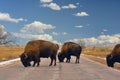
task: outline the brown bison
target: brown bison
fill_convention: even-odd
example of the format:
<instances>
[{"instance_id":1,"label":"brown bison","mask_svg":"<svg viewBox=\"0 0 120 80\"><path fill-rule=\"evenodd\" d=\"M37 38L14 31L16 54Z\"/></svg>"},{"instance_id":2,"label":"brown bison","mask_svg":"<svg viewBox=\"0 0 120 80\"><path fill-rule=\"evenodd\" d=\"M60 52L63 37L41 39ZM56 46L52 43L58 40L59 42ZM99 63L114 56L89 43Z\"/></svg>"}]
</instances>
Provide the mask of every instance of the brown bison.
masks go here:
<instances>
[{"instance_id":1,"label":"brown bison","mask_svg":"<svg viewBox=\"0 0 120 80\"><path fill-rule=\"evenodd\" d=\"M20 57L22 64L26 67L31 66L30 62L33 61L34 61L33 66L35 66L37 62L37 66L39 66L40 58L40 57L45 58L46 58L50 57L51 61L50 66L52 65L54 59L54 67L56 64L56 56L58 48L59 48L58 45L47 41L41 40L35 40L28 42L26 46L25 45L25 50L24 51L20 56Z\"/></svg>"},{"instance_id":2,"label":"brown bison","mask_svg":"<svg viewBox=\"0 0 120 80\"><path fill-rule=\"evenodd\" d=\"M68 59L65 61L69 63L71 58L71 56L76 56L76 60L75 63L79 63L80 56L82 49L80 45L73 42L68 42L64 43L61 49L61 50L58 55L59 62L63 62L66 57Z\"/></svg>"},{"instance_id":3,"label":"brown bison","mask_svg":"<svg viewBox=\"0 0 120 80\"><path fill-rule=\"evenodd\" d=\"M115 46L110 54L107 55L106 58L107 65L110 67L114 67L114 63L117 62L119 62L120 64L120 44L119 44L115 45Z\"/></svg>"}]
</instances>

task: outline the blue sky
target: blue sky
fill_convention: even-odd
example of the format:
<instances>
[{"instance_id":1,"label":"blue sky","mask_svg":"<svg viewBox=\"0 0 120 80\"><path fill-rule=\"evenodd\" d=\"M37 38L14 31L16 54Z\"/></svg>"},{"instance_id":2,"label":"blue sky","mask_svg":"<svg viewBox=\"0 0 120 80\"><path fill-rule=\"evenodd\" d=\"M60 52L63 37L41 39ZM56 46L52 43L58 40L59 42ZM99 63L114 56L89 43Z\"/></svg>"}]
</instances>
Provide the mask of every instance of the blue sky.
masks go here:
<instances>
[{"instance_id":1,"label":"blue sky","mask_svg":"<svg viewBox=\"0 0 120 80\"><path fill-rule=\"evenodd\" d=\"M120 43L120 11L119 9L120 5L120 0L14 0L10 1L6 0L1 0L0 3L0 31L1 36L5 36L8 32L19 39L19 44L26 44L27 41L35 39L42 39L59 43L63 43L66 41L73 41L78 42L81 40L85 41L86 45L108 45Z\"/></svg>"}]
</instances>

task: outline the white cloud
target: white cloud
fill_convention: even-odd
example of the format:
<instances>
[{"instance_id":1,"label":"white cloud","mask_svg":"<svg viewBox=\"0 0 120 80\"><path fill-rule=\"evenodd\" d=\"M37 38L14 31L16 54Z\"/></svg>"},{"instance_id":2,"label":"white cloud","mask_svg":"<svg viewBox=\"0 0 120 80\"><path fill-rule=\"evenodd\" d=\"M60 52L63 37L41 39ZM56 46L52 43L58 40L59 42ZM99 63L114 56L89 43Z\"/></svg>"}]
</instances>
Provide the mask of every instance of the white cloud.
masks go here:
<instances>
[{"instance_id":1,"label":"white cloud","mask_svg":"<svg viewBox=\"0 0 120 80\"><path fill-rule=\"evenodd\" d=\"M81 3L76 3L76 5L79 5Z\"/></svg>"},{"instance_id":2,"label":"white cloud","mask_svg":"<svg viewBox=\"0 0 120 80\"><path fill-rule=\"evenodd\" d=\"M3 21L8 21L17 23L21 21L27 21L25 19L21 18L16 19L11 17L8 13L1 13L0 11L0 20Z\"/></svg>"},{"instance_id":3,"label":"white cloud","mask_svg":"<svg viewBox=\"0 0 120 80\"><path fill-rule=\"evenodd\" d=\"M52 33L54 36L63 35L67 35L67 32L52 32Z\"/></svg>"},{"instance_id":4,"label":"white cloud","mask_svg":"<svg viewBox=\"0 0 120 80\"><path fill-rule=\"evenodd\" d=\"M74 42L78 44L82 47L85 47L85 41L82 39L75 39L71 40L68 40Z\"/></svg>"},{"instance_id":5,"label":"white cloud","mask_svg":"<svg viewBox=\"0 0 120 80\"><path fill-rule=\"evenodd\" d=\"M104 32L109 31L107 29L103 29Z\"/></svg>"},{"instance_id":6,"label":"white cloud","mask_svg":"<svg viewBox=\"0 0 120 80\"><path fill-rule=\"evenodd\" d=\"M18 37L22 39L27 39L28 41L31 40L43 40L50 41L56 43L60 45L61 43L55 40L54 40L52 36L48 34L43 34L37 35L31 34L17 33L13 33L12 31L12 35L15 35L13 36Z\"/></svg>"},{"instance_id":7,"label":"white cloud","mask_svg":"<svg viewBox=\"0 0 120 80\"><path fill-rule=\"evenodd\" d=\"M75 26L75 28L83 28L85 26L82 25L78 25L80 26Z\"/></svg>"},{"instance_id":8,"label":"white cloud","mask_svg":"<svg viewBox=\"0 0 120 80\"><path fill-rule=\"evenodd\" d=\"M86 45L94 45L92 46L99 45L112 45L120 43L120 34L116 34L112 35L101 35L96 38L95 37L85 38L81 39L77 39L71 40L77 42L78 44L80 40L83 40L84 41Z\"/></svg>"},{"instance_id":9,"label":"white cloud","mask_svg":"<svg viewBox=\"0 0 120 80\"><path fill-rule=\"evenodd\" d=\"M67 32L62 32L62 35L67 35Z\"/></svg>"},{"instance_id":10,"label":"white cloud","mask_svg":"<svg viewBox=\"0 0 120 80\"><path fill-rule=\"evenodd\" d=\"M103 29L101 33L101 34L105 34L105 32L109 31L107 29Z\"/></svg>"},{"instance_id":11,"label":"white cloud","mask_svg":"<svg viewBox=\"0 0 120 80\"><path fill-rule=\"evenodd\" d=\"M88 16L89 16L89 14L85 12L79 12L75 14L73 14L73 15L81 17Z\"/></svg>"},{"instance_id":12,"label":"white cloud","mask_svg":"<svg viewBox=\"0 0 120 80\"><path fill-rule=\"evenodd\" d=\"M54 32L52 32L53 35L58 36L59 34L60 33Z\"/></svg>"},{"instance_id":13,"label":"white cloud","mask_svg":"<svg viewBox=\"0 0 120 80\"><path fill-rule=\"evenodd\" d=\"M70 8L73 9L78 7L73 4L70 4L66 6L62 6L63 9L68 9Z\"/></svg>"},{"instance_id":14,"label":"white cloud","mask_svg":"<svg viewBox=\"0 0 120 80\"><path fill-rule=\"evenodd\" d=\"M61 7L55 3L52 3L48 4L42 4L42 7L47 7L53 10L61 10Z\"/></svg>"},{"instance_id":15,"label":"white cloud","mask_svg":"<svg viewBox=\"0 0 120 80\"><path fill-rule=\"evenodd\" d=\"M84 38L83 40L85 41L86 45L96 45L98 40L94 37L90 37L92 38Z\"/></svg>"},{"instance_id":16,"label":"white cloud","mask_svg":"<svg viewBox=\"0 0 120 80\"><path fill-rule=\"evenodd\" d=\"M44 33L44 30L47 30L48 28L48 30L56 28L50 24L45 24L41 22L37 21L32 22L34 23L26 24L21 30L21 32L30 33Z\"/></svg>"},{"instance_id":17,"label":"white cloud","mask_svg":"<svg viewBox=\"0 0 120 80\"><path fill-rule=\"evenodd\" d=\"M48 3L54 1L52 0L40 0L40 2L44 3Z\"/></svg>"},{"instance_id":18,"label":"white cloud","mask_svg":"<svg viewBox=\"0 0 120 80\"><path fill-rule=\"evenodd\" d=\"M53 40L53 37L51 35L47 34L43 34L39 35L35 35L34 38L34 39L38 39L51 41Z\"/></svg>"},{"instance_id":19,"label":"white cloud","mask_svg":"<svg viewBox=\"0 0 120 80\"><path fill-rule=\"evenodd\" d=\"M8 35L9 34L5 31L5 27L4 26L0 24L0 39L3 38L1 39L6 39Z\"/></svg>"},{"instance_id":20,"label":"white cloud","mask_svg":"<svg viewBox=\"0 0 120 80\"><path fill-rule=\"evenodd\" d=\"M35 40L39 39L43 40L52 41L53 39L53 37L51 35L47 34L41 34L39 35L35 34L37 35L32 34L28 34L20 33L11 33L16 37L23 38L24 39Z\"/></svg>"},{"instance_id":21,"label":"white cloud","mask_svg":"<svg viewBox=\"0 0 120 80\"><path fill-rule=\"evenodd\" d=\"M52 0L40 0L42 3L41 7L42 6L43 7L47 7L53 10L58 10L58 11L62 9L74 9L78 7L76 6L77 4L76 5L72 4L69 4L64 6L60 6L57 4L52 2ZM48 2L50 3L47 3Z\"/></svg>"},{"instance_id":22,"label":"white cloud","mask_svg":"<svg viewBox=\"0 0 120 80\"><path fill-rule=\"evenodd\" d=\"M98 37L98 42L100 44L110 43L110 44L117 43L117 42L120 42L120 33L118 37L116 37L116 35L112 35L110 36L110 35L101 35ZM117 34L118 35L118 34Z\"/></svg>"}]
</instances>

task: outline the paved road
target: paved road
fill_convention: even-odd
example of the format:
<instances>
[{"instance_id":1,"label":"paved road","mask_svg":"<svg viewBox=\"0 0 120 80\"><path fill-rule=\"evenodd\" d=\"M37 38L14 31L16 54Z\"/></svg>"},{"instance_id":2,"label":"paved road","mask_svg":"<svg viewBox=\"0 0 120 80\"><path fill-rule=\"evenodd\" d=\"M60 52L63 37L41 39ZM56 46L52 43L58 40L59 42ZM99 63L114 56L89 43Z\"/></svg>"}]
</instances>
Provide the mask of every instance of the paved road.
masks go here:
<instances>
[{"instance_id":1,"label":"paved road","mask_svg":"<svg viewBox=\"0 0 120 80\"><path fill-rule=\"evenodd\" d=\"M50 61L49 59L43 59L42 58L41 63L39 67L32 67L24 68L20 62L19 61L14 63L13 64L2 67L0 67L0 80L120 80L120 71L114 70L116 69L109 68L106 66L89 60L83 57L81 57L80 64L75 64L74 61L75 61L73 57L72 58L71 63L57 63L57 66L48 66Z\"/></svg>"}]
</instances>

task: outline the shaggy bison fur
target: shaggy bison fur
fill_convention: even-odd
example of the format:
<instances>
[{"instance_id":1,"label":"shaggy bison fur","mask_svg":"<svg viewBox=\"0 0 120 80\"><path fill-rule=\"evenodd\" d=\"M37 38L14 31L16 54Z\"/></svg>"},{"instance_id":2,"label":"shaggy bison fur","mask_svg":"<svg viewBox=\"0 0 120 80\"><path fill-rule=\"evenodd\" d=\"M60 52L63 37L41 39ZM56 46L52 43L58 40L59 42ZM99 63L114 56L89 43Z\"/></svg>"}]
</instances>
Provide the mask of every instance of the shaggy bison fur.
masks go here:
<instances>
[{"instance_id":1,"label":"shaggy bison fur","mask_svg":"<svg viewBox=\"0 0 120 80\"><path fill-rule=\"evenodd\" d=\"M21 61L25 68L26 67L31 66L30 62L33 61L34 62L33 65L34 67L37 63L37 66L39 66L40 58L43 57L41 58L46 58L50 57L51 61L50 66L52 65L54 59L54 67L56 64L56 56L58 48L59 48L58 45L48 41L40 40L32 40L34 41L29 41L25 47L25 50L24 51L20 56Z\"/></svg>"},{"instance_id":2,"label":"shaggy bison fur","mask_svg":"<svg viewBox=\"0 0 120 80\"><path fill-rule=\"evenodd\" d=\"M65 61L69 63L71 58L71 56L76 56L76 60L75 63L79 63L80 56L82 49L80 45L73 42L68 42L64 43L61 49L61 50L58 55L59 62L64 62L65 57L67 60Z\"/></svg>"},{"instance_id":3,"label":"shaggy bison fur","mask_svg":"<svg viewBox=\"0 0 120 80\"><path fill-rule=\"evenodd\" d=\"M117 62L119 62L120 64L120 44L119 44L115 45L115 46L110 54L107 55L106 58L107 65L110 67L114 67L114 63Z\"/></svg>"}]
</instances>

